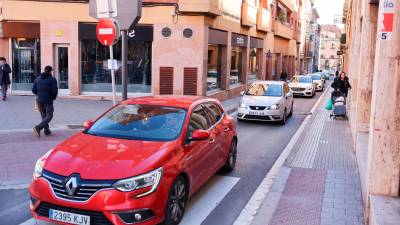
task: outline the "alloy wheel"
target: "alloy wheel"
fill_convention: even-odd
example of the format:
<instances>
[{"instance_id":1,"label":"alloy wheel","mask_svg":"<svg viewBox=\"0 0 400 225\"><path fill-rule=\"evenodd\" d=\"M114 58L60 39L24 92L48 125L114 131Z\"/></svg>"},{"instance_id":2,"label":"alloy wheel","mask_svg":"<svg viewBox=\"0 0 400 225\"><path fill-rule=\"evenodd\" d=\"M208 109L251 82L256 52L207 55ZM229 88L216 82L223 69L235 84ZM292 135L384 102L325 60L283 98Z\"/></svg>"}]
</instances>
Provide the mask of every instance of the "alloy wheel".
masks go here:
<instances>
[{"instance_id":1,"label":"alloy wheel","mask_svg":"<svg viewBox=\"0 0 400 225\"><path fill-rule=\"evenodd\" d=\"M177 180L173 186L170 199L168 211L171 219L174 223L179 223L182 219L184 214L187 198L187 190L185 182L182 178L181 178Z\"/></svg>"}]
</instances>

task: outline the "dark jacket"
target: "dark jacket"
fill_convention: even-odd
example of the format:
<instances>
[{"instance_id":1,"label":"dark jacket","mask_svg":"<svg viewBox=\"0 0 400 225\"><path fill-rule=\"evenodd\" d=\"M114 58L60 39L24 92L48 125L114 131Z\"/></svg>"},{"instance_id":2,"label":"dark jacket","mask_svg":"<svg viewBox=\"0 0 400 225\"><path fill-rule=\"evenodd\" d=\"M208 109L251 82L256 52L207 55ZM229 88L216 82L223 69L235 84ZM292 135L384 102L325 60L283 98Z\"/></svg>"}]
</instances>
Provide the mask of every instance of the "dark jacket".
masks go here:
<instances>
[{"instance_id":1,"label":"dark jacket","mask_svg":"<svg viewBox=\"0 0 400 225\"><path fill-rule=\"evenodd\" d=\"M9 64L5 63L7 64L4 64L4 65L0 67L0 84L4 84L8 85L12 83L11 82L9 74L11 73L11 69L9 65Z\"/></svg>"},{"instance_id":2,"label":"dark jacket","mask_svg":"<svg viewBox=\"0 0 400 225\"><path fill-rule=\"evenodd\" d=\"M339 77L334 79L334 81L331 86L333 89L338 90L347 95L348 91L348 89L351 89L351 86L348 77L346 76L343 80Z\"/></svg>"},{"instance_id":3,"label":"dark jacket","mask_svg":"<svg viewBox=\"0 0 400 225\"><path fill-rule=\"evenodd\" d=\"M286 81L287 80L288 74L286 72L282 72L280 76L280 80L282 81Z\"/></svg>"},{"instance_id":4,"label":"dark jacket","mask_svg":"<svg viewBox=\"0 0 400 225\"><path fill-rule=\"evenodd\" d=\"M38 102L42 104L52 104L53 102L57 97L58 93L58 89L57 80L53 78L51 74L43 73L38 77L36 79L33 85L32 92L36 95L37 95Z\"/></svg>"}]
</instances>

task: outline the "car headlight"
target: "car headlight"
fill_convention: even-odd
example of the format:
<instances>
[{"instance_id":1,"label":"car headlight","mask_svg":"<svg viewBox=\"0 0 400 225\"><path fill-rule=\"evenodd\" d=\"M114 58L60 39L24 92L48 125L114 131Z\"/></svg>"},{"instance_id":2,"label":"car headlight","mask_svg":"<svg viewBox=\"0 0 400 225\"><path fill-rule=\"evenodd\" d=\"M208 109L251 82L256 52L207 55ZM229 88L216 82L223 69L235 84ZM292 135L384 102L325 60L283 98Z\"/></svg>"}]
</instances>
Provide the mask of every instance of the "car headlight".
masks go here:
<instances>
[{"instance_id":1,"label":"car headlight","mask_svg":"<svg viewBox=\"0 0 400 225\"><path fill-rule=\"evenodd\" d=\"M159 184L162 176L162 171L163 173L162 167L158 169L142 175L117 181L113 186L116 189L123 192L128 192L148 187L151 187L150 190L144 193L137 195L138 198L152 193L155 191Z\"/></svg>"},{"instance_id":2,"label":"car headlight","mask_svg":"<svg viewBox=\"0 0 400 225\"><path fill-rule=\"evenodd\" d=\"M246 108L247 106L245 103L241 102L240 101L239 107L242 108Z\"/></svg>"},{"instance_id":3,"label":"car headlight","mask_svg":"<svg viewBox=\"0 0 400 225\"><path fill-rule=\"evenodd\" d=\"M278 104L273 104L275 105L272 105L271 104L270 109L275 110L279 109L280 105Z\"/></svg>"},{"instance_id":4,"label":"car headlight","mask_svg":"<svg viewBox=\"0 0 400 225\"><path fill-rule=\"evenodd\" d=\"M33 175L33 179L35 180L41 177L42 175L43 170L44 166L45 163L47 158L53 150L49 150L45 155L38 159L35 165Z\"/></svg>"}]
</instances>

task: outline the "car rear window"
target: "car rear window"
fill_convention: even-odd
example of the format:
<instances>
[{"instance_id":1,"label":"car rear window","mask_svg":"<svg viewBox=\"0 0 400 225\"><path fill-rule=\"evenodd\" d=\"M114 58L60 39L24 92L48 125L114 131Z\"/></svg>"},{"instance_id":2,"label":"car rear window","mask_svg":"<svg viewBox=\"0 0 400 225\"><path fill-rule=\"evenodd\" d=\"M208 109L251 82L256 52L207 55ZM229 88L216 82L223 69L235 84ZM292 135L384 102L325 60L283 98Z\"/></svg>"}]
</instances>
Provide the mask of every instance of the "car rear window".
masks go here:
<instances>
[{"instance_id":1,"label":"car rear window","mask_svg":"<svg viewBox=\"0 0 400 225\"><path fill-rule=\"evenodd\" d=\"M257 83L253 83L248 90L247 89L246 95L251 96L265 96L278 97L282 96L283 89L281 84L271 84Z\"/></svg>"},{"instance_id":2,"label":"car rear window","mask_svg":"<svg viewBox=\"0 0 400 225\"><path fill-rule=\"evenodd\" d=\"M170 141L175 139L180 135L186 115L186 110L178 108L163 106L149 105L134 104L130 105L119 105L113 108L98 120L95 123L92 127L84 132L91 135L127 139L138 140L161 141Z\"/></svg>"}]
</instances>

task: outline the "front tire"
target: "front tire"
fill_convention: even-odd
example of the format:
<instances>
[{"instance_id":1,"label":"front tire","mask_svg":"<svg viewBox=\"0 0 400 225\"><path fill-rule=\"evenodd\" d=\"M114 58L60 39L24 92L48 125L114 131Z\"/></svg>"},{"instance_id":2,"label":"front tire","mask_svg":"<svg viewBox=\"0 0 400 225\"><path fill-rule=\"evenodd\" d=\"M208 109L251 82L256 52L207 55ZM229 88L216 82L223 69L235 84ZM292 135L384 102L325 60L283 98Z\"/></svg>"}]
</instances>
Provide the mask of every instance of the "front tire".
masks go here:
<instances>
[{"instance_id":1,"label":"front tire","mask_svg":"<svg viewBox=\"0 0 400 225\"><path fill-rule=\"evenodd\" d=\"M165 219L162 225L178 225L181 221L183 218L188 198L188 185L186 180L183 176L179 176L175 181L171 188L168 198Z\"/></svg>"},{"instance_id":2,"label":"front tire","mask_svg":"<svg viewBox=\"0 0 400 225\"><path fill-rule=\"evenodd\" d=\"M287 110L285 109L284 111L283 118L280 122L281 125L285 125L287 120Z\"/></svg>"},{"instance_id":3,"label":"front tire","mask_svg":"<svg viewBox=\"0 0 400 225\"><path fill-rule=\"evenodd\" d=\"M237 154L237 141L235 140L234 139L231 143L230 150L226 161L224 166L223 166L221 170L224 172L230 172L234 170L236 164Z\"/></svg>"}]
</instances>

